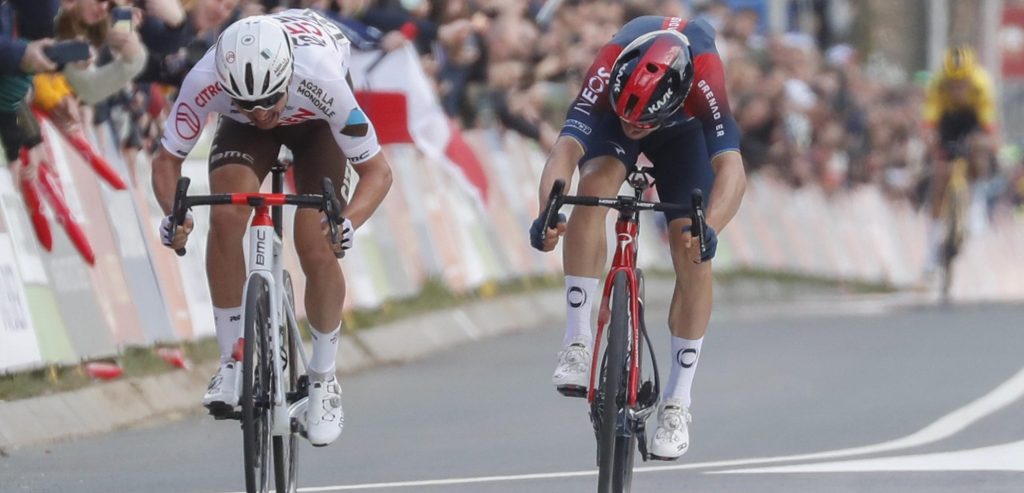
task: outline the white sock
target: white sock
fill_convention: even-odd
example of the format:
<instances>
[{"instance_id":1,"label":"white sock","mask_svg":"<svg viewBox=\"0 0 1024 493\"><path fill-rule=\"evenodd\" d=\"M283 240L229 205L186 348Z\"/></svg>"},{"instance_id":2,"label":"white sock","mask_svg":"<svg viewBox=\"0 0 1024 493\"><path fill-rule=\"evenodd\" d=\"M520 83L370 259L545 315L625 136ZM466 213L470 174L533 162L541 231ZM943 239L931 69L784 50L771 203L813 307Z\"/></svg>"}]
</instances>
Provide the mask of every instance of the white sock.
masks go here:
<instances>
[{"instance_id":1,"label":"white sock","mask_svg":"<svg viewBox=\"0 0 1024 493\"><path fill-rule=\"evenodd\" d=\"M592 342L591 316L593 301L599 283L599 279L565 275L566 301L566 328L562 344L565 348L575 339L580 336L585 336Z\"/></svg>"},{"instance_id":2,"label":"white sock","mask_svg":"<svg viewBox=\"0 0 1024 493\"><path fill-rule=\"evenodd\" d=\"M314 379L323 380L327 380L335 373L336 365L336 357L341 325L339 323L338 327L329 333L321 333L311 326L311 332L313 343L313 352L308 369L310 374Z\"/></svg>"},{"instance_id":3,"label":"white sock","mask_svg":"<svg viewBox=\"0 0 1024 493\"><path fill-rule=\"evenodd\" d=\"M668 397L681 400L684 406L689 407L691 403L691 387L699 358L703 337L693 340L672 336L671 371L668 386Z\"/></svg>"},{"instance_id":4,"label":"white sock","mask_svg":"<svg viewBox=\"0 0 1024 493\"><path fill-rule=\"evenodd\" d=\"M233 352L235 344L242 335L242 306L230 308L221 308L213 307L215 328L222 364L233 360Z\"/></svg>"}]
</instances>

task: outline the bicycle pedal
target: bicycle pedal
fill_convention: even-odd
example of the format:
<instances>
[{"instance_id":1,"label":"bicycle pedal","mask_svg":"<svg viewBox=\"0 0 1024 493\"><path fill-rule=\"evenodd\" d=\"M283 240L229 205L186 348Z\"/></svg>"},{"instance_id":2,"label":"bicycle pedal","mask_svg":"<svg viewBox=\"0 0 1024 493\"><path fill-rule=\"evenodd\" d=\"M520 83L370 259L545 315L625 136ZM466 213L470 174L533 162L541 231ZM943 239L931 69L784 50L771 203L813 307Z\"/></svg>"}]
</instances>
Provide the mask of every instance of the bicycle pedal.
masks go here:
<instances>
[{"instance_id":1,"label":"bicycle pedal","mask_svg":"<svg viewBox=\"0 0 1024 493\"><path fill-rule=\"evenodd\" d=\"M235 411L234 407L222 402L215 402L207 406L208 412L215 420L219 420L240 419L240 413Z\"/></svg>"},{"instance_id":2,"label":"bicycle pedal","mask_svg":"<svg viewBox=\"0 0 1024 493\"><path fill-rule=\"evenodd\" d=\"M586 398L588 391L587 387L580 386L574 385L564 385L560 386L556 386L556 390L565 397L580 398Z\"/></svg>"}]
</instances>

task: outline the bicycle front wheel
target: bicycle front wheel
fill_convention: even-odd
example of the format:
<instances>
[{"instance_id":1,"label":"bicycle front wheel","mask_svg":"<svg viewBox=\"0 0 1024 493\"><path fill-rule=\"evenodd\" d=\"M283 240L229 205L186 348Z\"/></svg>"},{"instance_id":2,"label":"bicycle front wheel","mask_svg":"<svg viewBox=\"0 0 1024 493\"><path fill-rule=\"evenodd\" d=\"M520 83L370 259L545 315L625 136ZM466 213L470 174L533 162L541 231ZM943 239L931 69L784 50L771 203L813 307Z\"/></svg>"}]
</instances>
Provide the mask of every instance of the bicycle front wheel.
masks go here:
<instances>
[{"instance_id":1,"label":"bicycle front wheel","mask_svg":"<svg viewBox=\"0 0 1024 493\"><path fill-rule=\"evenodd\" d=\"M271 434L271 362L269 345L271 325L271 312L269 287L266 280L259 276L252 276L247 285L244 318L244 334L243 379L241 401L246 493L264 493L269 491L269 474L268 461L271 454L270 442Z\"/></svg>"},{"instance_id":2,"label":"bicycle front wheel","mask_svg":"<svg viewBox=\"0 0 1024 493\"><path fill-rule=\"evenodd\" d=\"M597 391L601 398L601 418L598 436L599 454L599 493L617 493L629 491L634 455L631 450L635 444L634 438L630 436L620 436L620 430L624 430L623 415L626 402L626 375L627 353L629 340L627 334L630 329L628 280L624 272L619 272L613 279L611 319L606 330L608 335L605 347L604 362Z\"/></svg>"},{"instance_id":3,"label":"bicycle front wheel","mask_svg":"<svg viewBox=\"0 0 1024 493\"><path fill-rule=\"evenodd\" d=\"M273 436L273 451L275 482L277 493L293 493L297 492L298 439L296 429L291 425L289 434L282 436ZM292 394L298 389L298 363L299 359L294 336L297 328L292 327L291 323L286 314L282 314L282 322L280 326L280 332L284 365L282 372L283 386L286 395ZM289 272L284 271L284 302L294 311L294 296L292 283ZM289 398L288 405L293 402Z\"/></svg>"}]
</instances>

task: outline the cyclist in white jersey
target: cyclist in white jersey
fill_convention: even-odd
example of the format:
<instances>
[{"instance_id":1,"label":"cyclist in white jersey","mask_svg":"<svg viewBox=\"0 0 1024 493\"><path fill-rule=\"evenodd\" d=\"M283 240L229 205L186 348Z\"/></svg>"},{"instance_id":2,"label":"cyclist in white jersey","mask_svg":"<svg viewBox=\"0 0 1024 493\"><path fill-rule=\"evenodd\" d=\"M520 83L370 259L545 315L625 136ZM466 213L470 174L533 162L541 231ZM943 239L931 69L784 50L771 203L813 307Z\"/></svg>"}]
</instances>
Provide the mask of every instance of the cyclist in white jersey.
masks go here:
<instances>
[{"instance_id":1,"label":"cyclist in white jersey","mask_svg":"<svg viewBox=\"0 0 1024 493\"><path fill-rule=\"evenodd\" d=\"M345 208L340 245L325 241L320 212L304 209L295 212L294 243L306 278L305 307L313 335L313 353L308 369L311 379L307 426L308 436L313 445L326 445L337 439L342 429L341 389L335 376L335 359L346 283L335 254L352 246L354 232L373 214L389 190L392 181L391 168L380 147L373 126L356 101L348 78L349 42L334 23L310 10L289 10L274 15L243 18L227 28L216 43L187 75L164 128L161 150L154 159L152 180L157 199L165 214L171 212L175 184L181 173L181 164L196 143L211 112L221 115L208 159L211 194L256 192L278 157L282 144L292 150L297 193L318 193L323 176L330 177L344 200L347 195L347 160L359 176L358 184ZM245 274L242 241L250 213L248 206L220 206L211 209L207 256L207 271L222 362L202 402L212 410L233 410L239 402L241 364L233 358L233 347L241 335L242 293ZM183 248L193 225L191 215L172 239L168 215L161 226L162 241L171 248Z\"/></svg>"}]
</instances>

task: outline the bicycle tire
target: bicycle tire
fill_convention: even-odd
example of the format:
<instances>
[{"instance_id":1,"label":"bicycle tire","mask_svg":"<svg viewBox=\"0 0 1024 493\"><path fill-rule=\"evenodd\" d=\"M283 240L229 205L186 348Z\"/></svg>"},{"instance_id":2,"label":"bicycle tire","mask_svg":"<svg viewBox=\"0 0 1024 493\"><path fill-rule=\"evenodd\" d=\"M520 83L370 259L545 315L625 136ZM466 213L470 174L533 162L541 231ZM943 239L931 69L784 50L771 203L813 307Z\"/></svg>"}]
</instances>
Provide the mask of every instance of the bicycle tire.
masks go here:
<instances>
[{"instance_id":1,"label":"bicycle tire","mask_svg":"<svg viewBox=\"0 0 1024 493\"><path fill-rule=\"evenodd\" d=\"M627 466L632 467L629 438L618 436L620 411L625 407L625 397L621 392L624 388L627 343L626 332L629 328L627 279L625 273L619 272L613 278L611 319L606 329L607 335L604 364L597 392L602 395L601 412L601 424L598 436L599 456L599 473L598 492L603 493L621 493L626 474L620 468Z\"/></svg>"},{"instance_id":2,"label":"bicycle tire","mask_svg":"<svg viewBox=\"0 0 1024 493\"><path fill-rule=\"evenodd\" d=\"M966 173L966 163L962 161L955 161L954 166L954 171L946 190L945 202L946 228L946 234L940 248L942 274L941 285L941 294L943 302L949 302L954 275L953 266L955 259L961 251L965 234L967 210L969 195Z\"/></svg>"},{"instance_id":3,"label":"bicycle tire","mask_svg":"<svg viewBox=\"0 0 1024 493\"><path fill-rule=\"evenodd\" d=\"M269 285L265 279L259 276L251 276L246 291L243 334L244 342L242 400L242 421L245 479L247 493L264 493L269 491L269 478L268 457L271 453L270 440L271 435L270 398L270 351L267 343L270 339L270 298Z\"/></svg>"},{"instance_id":4,"label":"bicycle tire","mask_svg":"<svg viewBox=\"0 0 1024 493\"><path fill-rule=\"evenodd\" d=\"M298 434L294 426L290 426L289 434L285 436L273 436L273 453L276 493L296 493L297 489L298 463ZM282 383L285 396L296 390L298 383L298 371L296 342L293 337L294 333L286 314L282 312L281 335L282 351L285 364ZM294 310L294 295L292 281L288 271L284 271L283 288L285 297L284 302Z\"/></svg>"}]
</instances>

